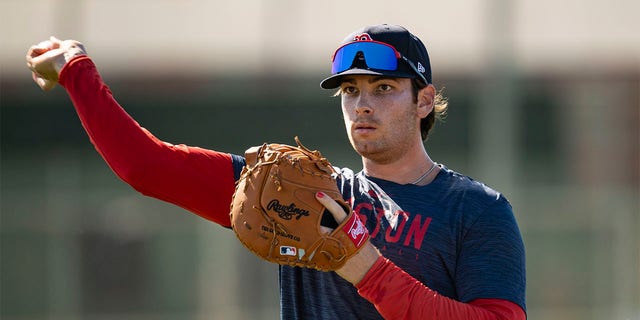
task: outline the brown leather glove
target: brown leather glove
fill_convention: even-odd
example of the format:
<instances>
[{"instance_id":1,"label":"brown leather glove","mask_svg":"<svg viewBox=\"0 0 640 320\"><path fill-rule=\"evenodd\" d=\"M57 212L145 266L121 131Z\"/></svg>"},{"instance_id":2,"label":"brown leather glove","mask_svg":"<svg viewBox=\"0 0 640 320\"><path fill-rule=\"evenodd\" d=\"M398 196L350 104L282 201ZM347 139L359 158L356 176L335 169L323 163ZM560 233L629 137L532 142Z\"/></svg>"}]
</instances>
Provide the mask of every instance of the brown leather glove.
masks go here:
<instances>
[{"instance_id":1,"label":"brown leather glove","mask_svg":"<svg viewBox=\"0 0 640 320\"><path fill-rule=\"evenodd\" d=\"M370 236L363 223L343 199L337 187L334 167L317 151L312 151L304 147L296 137L297 147L280 144L266 144L248 149L245 154L246 165L236 186L230 213L232 227L240 241L251 251L265 260L283 265L306 267L326 271L336 270L360 250ZM346 218L338 224L333 217L315 197L320 190L341 205L348 213Z\"/></svg>"}]
</instances>

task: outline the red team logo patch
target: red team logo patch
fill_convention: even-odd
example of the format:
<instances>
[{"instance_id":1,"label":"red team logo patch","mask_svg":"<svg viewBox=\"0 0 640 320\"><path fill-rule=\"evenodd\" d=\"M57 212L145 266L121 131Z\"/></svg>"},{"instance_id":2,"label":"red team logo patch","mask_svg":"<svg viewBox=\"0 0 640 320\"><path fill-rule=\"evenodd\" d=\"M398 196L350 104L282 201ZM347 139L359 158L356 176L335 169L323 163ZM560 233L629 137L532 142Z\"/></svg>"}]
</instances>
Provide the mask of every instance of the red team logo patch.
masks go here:
<instances>
[{"instance_id":1,"label":"red team logo patch","mask_svg":"<svg viewBox=\"0 0 640 320\"><path fill-rule=\"evenodd\" d=\"M361 33L363 34L356 35L353 40L356 41L372 41L372 39L370 35L366 33Z\"/></svg>"},{"instance_id":2,"label":"red team logo patch","mask_svg":"<svg viewBox=\"0 0 640 320\"><path fill-rule=\"evenodd\" d=\"M359 248L367 240L368 232L357 214L353 214L347 223L343 226L343 230L349 237L356 247Z\"/></svg>"}]
</instances>

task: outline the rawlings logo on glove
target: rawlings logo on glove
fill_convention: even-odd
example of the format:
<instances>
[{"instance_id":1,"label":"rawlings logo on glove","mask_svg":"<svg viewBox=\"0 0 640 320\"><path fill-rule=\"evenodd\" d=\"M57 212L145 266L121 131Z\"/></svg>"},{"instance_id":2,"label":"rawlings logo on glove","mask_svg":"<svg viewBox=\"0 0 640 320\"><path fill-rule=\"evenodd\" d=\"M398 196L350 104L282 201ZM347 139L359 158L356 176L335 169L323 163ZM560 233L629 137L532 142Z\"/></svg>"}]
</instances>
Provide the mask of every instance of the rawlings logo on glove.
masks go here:
<instances>
[{"instance_id":1,"label":"rawlings logo on glove","mask_svg":"<svg viewBox=\"0 0 640 320\"><path fill-rule=\"evenodd\" d=\"M369 236L364 224L351 209L345 219L336 223L335 230L322 227L323 215L330 214L315 197L316 192L322 192L333 199L346 209L351 207L343 200L334 177L335 171L329 162L317 151L312 151L303 147L296 136L297 147L279 144L266 144L248 149L245 154L246 164L237 183L232 202L230 215L232 227L241 243L254 253L265 260L283 265L306 267L326 271L339 269L347 260L358 252Z\"/></svg>"},{"instance_id":2,"label":"rawlings logo on glove","mask_svg":"<svg viewBox=\"0 0 640 320\"><path fill-rule=\"evenodd\" d=\"M280 218L287 220L291 220L294 214L298 220L303 216L309 216L309 211L302 209L296 207L295 203L291 203L291 204L287 206L281 205L277 199L273 199L267 206L267 210L271 210L277 212Z\"/></svg>"}]
</instances>

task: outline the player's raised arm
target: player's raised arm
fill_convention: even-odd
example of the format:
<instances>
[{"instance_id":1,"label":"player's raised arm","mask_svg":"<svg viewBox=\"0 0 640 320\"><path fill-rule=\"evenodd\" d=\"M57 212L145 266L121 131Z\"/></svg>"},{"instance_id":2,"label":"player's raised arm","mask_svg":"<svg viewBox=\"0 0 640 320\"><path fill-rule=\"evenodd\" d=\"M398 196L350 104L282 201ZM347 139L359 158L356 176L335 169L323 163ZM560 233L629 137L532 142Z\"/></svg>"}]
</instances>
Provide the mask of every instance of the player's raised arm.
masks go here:
<instances>
[{"instance_id":1,"label":"player's raised arm","mask_svg":"<svg viewBox=\"0 0 640 320\"><path fill-rule=\"evenodd\" d=\"M58 83L68 92L83 125L96 149L119 177L141 193L175 204L224 226L229 226L228 211L234 187L234 174L230 154L182 145L174 145L160 140L137 123L117 102L109 89L104 83L93 62L87 55L83 44L74 40L62 40L52 37L31 47L26 56L27 64L37 85L44 90L51 90Z\"/></svg>"}]
</instances>

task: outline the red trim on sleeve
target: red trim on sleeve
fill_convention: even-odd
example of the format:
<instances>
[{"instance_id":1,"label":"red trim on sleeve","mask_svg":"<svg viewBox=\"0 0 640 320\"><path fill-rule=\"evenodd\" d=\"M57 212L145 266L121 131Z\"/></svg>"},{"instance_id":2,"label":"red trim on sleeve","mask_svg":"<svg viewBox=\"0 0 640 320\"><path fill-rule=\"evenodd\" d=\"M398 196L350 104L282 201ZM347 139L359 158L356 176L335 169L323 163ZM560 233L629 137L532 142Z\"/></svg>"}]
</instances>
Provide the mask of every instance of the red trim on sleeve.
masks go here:
<instances>
[{"instance_id":1,"label":"red trim on sleeve","mask_svg":"<svg viewBox=\"0 0 640 320\"><path fill-rule=\"evenodd\" d=\"M522 308L515 303L507 300L501 299L477 299L468 303L471 305L485 309L490 311L501 317L497 319L511 319L522 320L526 319L526 314Z\"/></svg>"},{"instance_id":2,"label":"red trim on sleeve","mask_svg":"<svg viewBox=\"0 0 640 320\"><path fill-rule=\"evenodd\" d=\"M234 174L230 155L216 151L182 145L174 145L160 140L133 120L113 97L111 91L104 83L91 59L86 56L78 56L64 66L60 73L59 82L67 91L74 105L84 127L96 149L119 177L141 193L175 204L201 216L224 226L230 226L229 209L235 185Z\"/></svg>"},{"instance_id":3,"label":"red trim on sleeve","mask_svg":"<svg viewBox=\"0 0 640 320\"><path fill-rule=\"evenodd\" d=\"M450 320L472 319L477 320L522 320L526 319L525 313L519 306L512 302L500 299L478 299L468 303L463 303L441 295L427 287L405 272L388 259L380 257L365 276L356 286L360 295L372 303L385 319L427 319Z\"/></svg>"}]
</instances>

